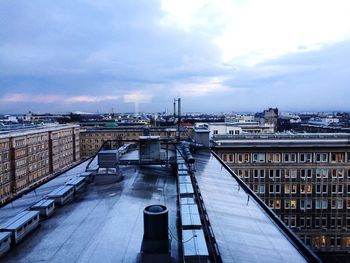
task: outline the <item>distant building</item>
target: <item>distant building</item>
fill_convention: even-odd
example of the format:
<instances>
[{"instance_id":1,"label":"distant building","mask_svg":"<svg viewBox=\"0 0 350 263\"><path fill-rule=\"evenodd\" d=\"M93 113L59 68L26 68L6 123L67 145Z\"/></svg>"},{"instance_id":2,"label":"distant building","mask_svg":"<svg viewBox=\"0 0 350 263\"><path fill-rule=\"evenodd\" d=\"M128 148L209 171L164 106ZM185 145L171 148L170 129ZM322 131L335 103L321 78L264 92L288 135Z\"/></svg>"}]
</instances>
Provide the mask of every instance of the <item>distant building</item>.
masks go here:
<instances>
[{"instance_id":1,"label":"distant building","mask_svg":"<svg viewBox=\"0 0 350 263\"><path fill-rule=\"evenodd\" d=\"M274 131L274 126L269 124L264 124L260 125L258 122L254 121L245 122L241 121L240 121L235 122L213 123L204 123L198 122L195 124L195 128L205 128L209 130L210 132L210 138L213 138L214 136L221 135L236 135L250 133L273 133Z\"/></svg>"},{"instance_id":2,"label":"distant building","mask_svg":"<svg viewBox=\"0 0 350 263\"><path fill-rule=\"evenodd\" d=\"M80 134L81 156L83 158L87 158L93 155L99 151L104 142L109 140L113 140L117 143L113 147L118 146L118 140L121 144L122 140L137 140L141 136L145 135L150 136L160 136L161 139L175 139L179 133L179 138L186 139L189 137L186 127L180 127L180 133L177 128L164 128L130 127L121 127L107 128L97 127L95 128L90 128L82 130Z\"/></svg>"},{"instance_id":3,"label":"distant building","mask_svg":"<svg viewBox=\"0 0 350 263\"><path fill-rule=\"evenodd\" d=\"M2 131L0 135L0 204L4 202L49 179L56 173L75 162L80 160L80 148L79 135L80 129L78 125L57 125L55 126L43 126L25 129Z\"/></svg>"}]
</instances>

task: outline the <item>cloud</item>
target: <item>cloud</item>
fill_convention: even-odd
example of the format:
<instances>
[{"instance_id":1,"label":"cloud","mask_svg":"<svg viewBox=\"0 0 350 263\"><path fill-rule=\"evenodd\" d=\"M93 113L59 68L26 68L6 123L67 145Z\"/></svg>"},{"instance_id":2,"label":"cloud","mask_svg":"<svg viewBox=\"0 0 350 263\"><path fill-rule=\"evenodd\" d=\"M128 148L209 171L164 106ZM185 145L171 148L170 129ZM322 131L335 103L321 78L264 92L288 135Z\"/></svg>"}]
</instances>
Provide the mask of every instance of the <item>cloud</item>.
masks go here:
<instances>
[{"instance_id":1,"label":"cloud","mask_svg":"<svg viewBox=\"0 0 350 263\"><path fill-rule=\"evenodd\" d=\"M269 106L308 108L348 108L344 99L350 94L347 90L350 63L347 59L350 50L348 41L350 29L350 4L346 0L304 1L255 0L241 1L179 0L175 2L168 0L95 1L91 0L79 0L79 6L67 0L57 1L36 1L15 0L0 2L1 25L0 30L0 97L0 112L49 111L100 111L114 109L127 112L134 110L135 104L140 104L141 110L157 111L172 107L172 98L179 96L183 97L184 111L260 110ZM299 94L307 94L308 98L315 97L315 101L305 99ZM336 100L329 100L330 96L335 96Z\"/></svg>"},{"instance_id":2,"label":"cloud","mask_svg":"<svg viewBox=\"0 0 350 263\"><path fill-rule=\"evenodd\" d=\"M35 103L42 103L46 104L53 103L57 103L61 102L66 103L95 103L110 100L117 100L119 96L72 96L74 97L64 96L51 95L39 94L35 95L19 93L16 93L12 94L8 94L2 97L0 97L0 101L4 103L22 103L26 102Z\"/></svg>"},{"instance_id":3,"label":"cloud","mask_svg":"<svg viewBox=\"0 0 350 263\"><path fill-rule=\"evenodd\" d=\"M213 40L221 50L223 60L232 62L239 65L254 65L290 53L296 53L319 49L328 44L343 41L350 37L350 18L348 14L350 10L350 3L346 0L310 0L306 1L300 0L287 1L273 0L230 1L226 0L221 1L199 0L191 1L191 5L185 0L174 1L168 0L162 0L162 8L167 14L163 20L163 24L173 25L186 31L198 31L211 36Z\"/></svg>"}]
</instances>

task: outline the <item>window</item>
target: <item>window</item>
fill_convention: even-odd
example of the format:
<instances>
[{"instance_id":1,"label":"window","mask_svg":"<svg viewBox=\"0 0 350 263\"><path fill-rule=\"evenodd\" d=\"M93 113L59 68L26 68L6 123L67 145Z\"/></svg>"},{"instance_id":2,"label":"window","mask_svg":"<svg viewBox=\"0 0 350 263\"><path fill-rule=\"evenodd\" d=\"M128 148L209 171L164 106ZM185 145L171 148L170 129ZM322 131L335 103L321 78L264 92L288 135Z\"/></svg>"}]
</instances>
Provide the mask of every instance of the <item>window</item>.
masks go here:
<instances>
[{"instance_id":1,"label":"window","mask_svg":"<svg viewBox=\"0 0 350 263\"><path fill-rule=\"evenodd\" d=\"M281 188L280 184L276 184L275 187L275 193L280 193L281 189Z\"/></svg>"},{"instance_id":2,"label":"window","mask_svg":"<svg viewBox=\"0 0 350 263\"><path fill-rule=\"evenodd\" d=\"M259 163L265 162L265 154L263 153L255 153L251 156L253 157L252 160L254 162L261 162Z\"/></svg>"},{"instance_id":3,"label":"window","mask_svg":"<svg viewBox=\"0 0 350 263\"><path fill-rule=\"evenodd\" d=\"M306 162L312 162L312 153L300 153L299 158L299 162L305 163Z\"/></svg>"},{"instance_id":4,"label":"window","mask_svg":"<svg viewBox=\"0 0 350 263\"><path fill-rule=\"evenodd\" d=\"M275 202L275 209L280 209L281 205L281 203L280 199L276 199Z\"/></svg>"},{"instance_id":5,"label":"window","mask_svg":"<svg viewBox=\"0 0 350 263\"><path fill-rule=\"evenodd\" d=\"M275 170L275 178L280 178L281 174L281 171L279 170Z\"/></svg>"},{"instance_id":6,"label":"window","mask_svg":"<svg viewBox=\"0 0 350 263\"><path fill-rule=\"evenodd\" d=\"M316 184L316 193L321 193L321 185L320 184Z\"/></svg>"},{"instance_id":7,"label":"window","mask_svg":"<svg viewBox=\"0 0 350 263\"><path fill-rule=\"evenodd\" d=\"M321 209L322 203L320 199L316 199L315 202L315 208L317 209Z\"/></svg>"},{"instance_id":8,"label":"window","mask_svg":"<svg viewBox=\"0 0 350 263\"><path fill-rule=\"evenodd\" d=\"M260 178L265 178L265 170L260 170Z\"/></svg>"},{"instance_id":9,"label":"window","mask_svg":"<svg viewBox=\"0 0 350 263\"><path fill-rule=\"evenodd\" d=\"M296 178L297 176L297 170L296 169L292 169L291 168L290 173L291 178Z\"/></svg>"},{"instance_id":10,"label":"window","mask_svg":"<svg viewBox=\"0 0 350 263\"><path fill-rule=\"evenodd\" d=\"M306 186L306 190L308 194L311 193L312 193L312 186L309 182Z\"/></svg>"},{"instance_id":11,"label":"window","mask_svg":"<svg viewBox=\"0 0 350 263\"><path fill-rule=\"evenodd\" d=\"M333 153L335 152L331 153L331 161L332 163L343 162L345 161L345 153L341 152Z\"/></svg>"},{"instance_id":12,"label":"window","mask_svg":"<svg viewBox=\"0 0 350 263\"><path fill-rule=\"evenodd\" d=\"M331 185L332 193L336 193L337 191L337 185L333 184Z\"/></svg>"},{"instance_id":13,"label":"window","mask_svg":"<svg viewBox=\"0 0 350 263\"><path fill-rule=\"evenodd\" d=\"M320 217L316 217L315 220L315 227L318 228L320 227L321 223L321 218Z\"/></svg>"},{"instance_id":14,"label":"window","mask_svg":"<svg viewBox=\"0 0 350 263\"><path fill-rule=\"evenodd\" d=\"M326 216L322 216L321 221L322 228L323 227L327 227L327 217Z\"/></svg>"},{"instance_id":15,"label":"window","mask_svg":"<svg viewBox=\"0 0 350 263\"><path fill-rule=\"evenodd\" d=\"M279 153L268 153L267 156L267 160L269 163L273 162L275 163L279 163L281 159L281 154Z\"/></svg>"},{"instance_id":16,"label":"window","mask_svg":"<svg viewBox=\"0 0 350 263\"><path fill-rule=\"evenodd\" d=\"M232 163L233 161L234 163L234 155L233 154L229 154L228 162Z\"/></svg>"},{"instance_id":17,"label":"window","mask_svg":"<svg viewBox=\"0 0 350 263\"><path fill-rule=\"evenodd\" d=\"M310 199L306 199L305 201L305 205L306 209L312 209L312 200Z\"/></svg>"},{"instance_id":18,"label":"window","mask_svg":"<svg viewBox=\"0 0 350 263\"><path fill-rule=\"evenodd\" d=\"M218 130L214 130L213 133L215 135L219 134L218 133Z\"/></svg>"},{"instance_id":19,"label":"window","mask_svg":"<svg viewBox=\"0 0 350 263\"><path fill-rule=\"evenodd\" d=\"M259 187L259 193L261 193L261 194L265 193L265 185L264 184L260 184Z\"/></svg>"},{"instance_id":20,"label":"window","mask_svg":"<svg viewBox=\"0 0 350 263\"><path fill-rule=\"evenodd\" d=\"M285 184L284 187L284 192L285 194L289 194L290 192L290 184Z\"/></svg>"},{"instance_id":21,"label":"window","mask_svg":"<svg viewBox=\"0 0 350 263\"><path fill-rule=\"evenodd\" d=\"M293 199L290 201L290 205L291 209L296 209L296 201L297 200Z\"/></svg>"},{"instance_id":22,"label":"window","mask_svg":"<svg viewBox=\"0 0 350 263\"><path fill-rule=\"evenodd\" d=\"M337 199L337 209L343 209L343 200L341 199Z\"/></svg>"},{"instance_id":23,"label":"window","mask_svg":"<svg viewBox=\"0 0 350 263\"><path fill-rule=\"evenodd\" d=\"M338 186L338 193L343 193L343 186L344 185L340 184Z\"/></svg>"},{"instance_id":24,"label":"window","mask_svg":"<svg viewBox=\"0 0 350 263\"><path fill-rule=\"evenodd\" d=\"M328 162L328 153L316 153L316 162Z\"/></svg>"},{"instance_id":25,"label":"window","mask_svg":"<svg viewBox=\"0 0 350 263\"><path fill-rule=\"evenodd\" d=\"M308 216L306 218L306 227L309 227L307 228L311 227L311 218L312 217Z\"/></svg>"},{"instance_id":26,"label":"window","mask_svg":"<svg viewBox=\"0 0 350 263\"><path fill-rule=\"evenodd\" d=\"M336 209L336 201L337 200L333 199L331 201L331 207L332 209Z\"/></svg>"},{"instance_id":27,"label":"window","mask_svg":"<svg viewBox=\"0 0 350 263\"><path fill-rule=\"evenodd\" d=\"M296 216L294 215L295 216L290 216L290 224L288 224L292 227L296 227Z\"/></svg>"},{"instance_id":28,"label":"window","mask_svg":"<svg viewBox=\"0 0 350 263\"><path fill-rule=\"evenodd\" d=\"M291 193L296 193L297 189L297 184L292 184L291 187Z\"/></svg>"},{"instance_id":29,"label":"window","mask_svg":"<svg viewBox=\"0 0 350 263\"><path fill-rule=\"evenodd\" d=\"M290 200L289 199L285 199L284 204L284 208L286 209L290 209Z\"/></svg>"},{"instance_id":30,"label":"window","mask_svg":"<svg viewBox=\"0 0 350 263\"><path fill-rule=\"evenodd\" d=\"M296 162L296 154L294 153L285 153L284 156L284 161L285 163L289 163Z\"/></svg>"},{"instance_id":31,"label":"window","mask_svg":"<svg viewBox=\"0 0 350 263\"><path fill-rule=\"evenodd\" d=\"M241 153L237 154L237 162L240 163L248 163L249 161L249 154L247 153Z\"/></svg>"},{"instance_id":32,"label":"window","mask_svg":"<svg viewBox=\"0 0 350 263\"><path fill-rule=\"evenodd\" d=\"M322 199L322 207L320 208L325 209L329 208L328 207L328 200L326 199Z\"/></svg>"},{"instance_id":33,"label":"window","mask_svg":"<svg viewBox=\"0 0 350 263\"><path fill-rule=\"evenodd\" d=\"M322 187L322 192L324 193L328 193L328 185L327 184L323 184Z\"/></svg>"}]
</instances>

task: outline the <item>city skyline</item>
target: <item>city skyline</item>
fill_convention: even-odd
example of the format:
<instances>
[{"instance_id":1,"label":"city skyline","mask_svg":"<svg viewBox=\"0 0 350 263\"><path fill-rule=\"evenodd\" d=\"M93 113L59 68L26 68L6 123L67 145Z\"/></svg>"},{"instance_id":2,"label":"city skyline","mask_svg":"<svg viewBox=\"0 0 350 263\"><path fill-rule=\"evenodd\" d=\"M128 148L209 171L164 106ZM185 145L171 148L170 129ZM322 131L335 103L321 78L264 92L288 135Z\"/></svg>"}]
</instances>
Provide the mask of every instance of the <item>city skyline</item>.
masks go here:
<instances>
[{"instance_id":1,"label":"city skyline","mask_svg":"<svg viewBox=\"0 0 350 263\"><path fill-rule=\"evenodd\" d=\"M0 9L3 25L0 29L1 42L0 49L0 113L39 112L65 112L70 111L107 112L114 108L116 112L134 112L137 107L141 111L158 112L166 108L170 111L173 97L183 97L183 108L187 111L257 111L270 107L277 107L286 111L349 111L345 97L350 95L348 87L350 72L350 63L347 58L350 51L350 19L347 15L350 10L350 4L345 1L310 1L306 4L301 1L243 1L222 1L215 3L208 1L176 1L176 5L169 1L115 2L106 0L97 2L81 0L78 7L65 0L58 3L14 1L0 3Z\"/></svg>"}]
</instances>

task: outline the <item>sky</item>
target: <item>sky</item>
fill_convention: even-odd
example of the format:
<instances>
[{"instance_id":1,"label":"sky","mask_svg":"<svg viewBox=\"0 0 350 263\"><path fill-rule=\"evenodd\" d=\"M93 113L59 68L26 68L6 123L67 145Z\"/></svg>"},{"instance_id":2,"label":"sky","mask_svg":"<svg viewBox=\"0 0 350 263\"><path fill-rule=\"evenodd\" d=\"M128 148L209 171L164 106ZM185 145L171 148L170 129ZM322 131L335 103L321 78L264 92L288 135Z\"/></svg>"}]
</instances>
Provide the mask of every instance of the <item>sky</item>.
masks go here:
<instances>
[{"instance_id":1,"label":"sky","mask_svg":"<svg viewBox=\"0 0 350 263\"><path fill-rule=\"evenodd\" d=\"M86 112L130 112L138 111L149 112L171 111L173 98L182 97L183 111L207 112L260 111L269 107L277 107L283 111L349 111L350 79L350 1L346 0L191 0L75 0L48 1L44 0L0 0L0 113L22 113L30 111L39 113L79 111Z\"/></svg>"}]
</instances>

